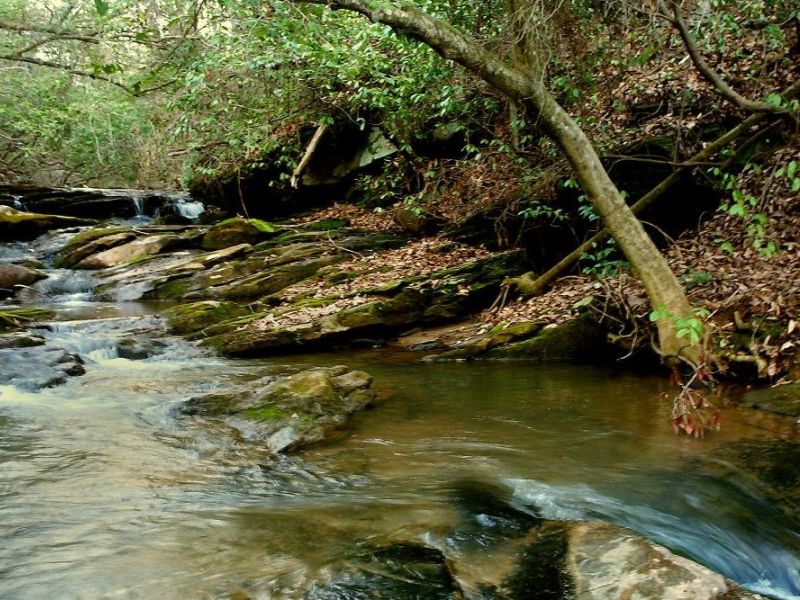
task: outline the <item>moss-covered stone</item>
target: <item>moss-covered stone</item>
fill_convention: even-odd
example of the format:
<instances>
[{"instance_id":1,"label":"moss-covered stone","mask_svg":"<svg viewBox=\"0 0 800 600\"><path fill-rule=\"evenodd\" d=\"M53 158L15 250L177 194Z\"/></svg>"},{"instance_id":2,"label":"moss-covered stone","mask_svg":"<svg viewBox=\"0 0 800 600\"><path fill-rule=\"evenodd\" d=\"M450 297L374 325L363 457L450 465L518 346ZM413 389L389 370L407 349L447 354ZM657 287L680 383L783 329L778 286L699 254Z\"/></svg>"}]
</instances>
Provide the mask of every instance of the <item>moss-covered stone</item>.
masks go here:
<instances>
[{"instance_id":1,"label":"moss-covered stone","mask_svg":"<svg viewBox=\"0 0 800 600\"><path fill-rule=\"evenodd\" d=\"M176 306L165 311L161 314L167 321L171 330L182 334L195 333L215 324L245 315L250 312L247 308L238 305L232 302L222 301L203 301Z\"/></svg>"},{"instance_id":2,"label":"moss-covered stone","mask_svg":"<svg viewBox=\"0 0 800 600\"><path fill-rule=\"evenodd\" d=\"M309 369L276 381L270 377L190 400L181 409L185 415L225 418L226 422L239 430L246 438L262 442L274 453L286 452L325 439L347 422L350 415L373 404L376 396L370 388L371 378L365 373L339 367Z\"/></svg>"},{"instance_id":3,"label":"moss-covered stone","mask_svg":"<svg viewBox=\"0 0 800 600\"><path fill-rule=\"evenodd\" d=\"M202 248L209 250L217 250L242 243L255 244L268 237L275 234L276 230L272 224L258 219L247 219L240 217L236 217L220 222L213 226L206 232L201 241Z\"/></svg>"},{"instance_id":4,"label":"moss-covered stone","mask_svg":"<svg viewBox=\"0 0 800 600\"><path fill-rule=\"evenodd\" d=\"M0 238L5 241L22 240L31 240L51 230L56 229L93 225L95 221L88 219L34 213L19 211L6 206L0 206Z\"/></svg>"},{"instance_id":5,"label":"moss-covered stone","mask_svg":"<svg viewBox=\"0 0 800 600\"><path fill-rule=\"evenodd\" d=\"M51 319L55 316L54 312L49 309L30 307L24 308L12 308L0 309L0 331L12 330L27 326L33 323Z\"/></svg>"},{"instance_id":6,"label":"moss-covered stone","mask_svg":"<svg viewBox=\"0 0 800 600\"><path fill-rule=\"evenodd\" d=\"M71 268L89 256L131 241L137 237L136 233L130 230L119 227L90 228L73 236L70 240L59 252L54 262L54 266L58 268Z\"/></svg>"},{"instance_id":7,"label":"moss-covered stone","mask_svg":"<svg viewBox=\"0 0 800 600\"><path fill-rule=\"evenodd\" d=\"M545 328L536 336L489 350L483 356L492 359L521 359L545 362L574 361L602 361L607 359L607 344L605 331L591 315L587 314L552 328Z\"/></svg>"},{"instance_id":8,"label":"moss-covered stone","mask_svg":"<svg viewBox=\"0 0 800 600\"><path fill-rule=\"evenodd\" d=\"M499 327L487 333L467 339L460 343L458 347L441 354L436 358L444 360L460 360L480 357L492 349L501 347L515 341L528 339L542 330L543 324L535 322L521 322Z\"/></svg>"},{"instance_id":9,"label":"moss-covered stone","mask_svg":"<svg viewBox=\"0 0 800 600\"><path fill-rule=\"evenodd\" d=\"M248 409L242 412L242 415L249 419L256 421L273 421L286 419L288 416L284 410L275 405L265 405L255 408Z\"/></svg>"},{"instance_id":10,"label":"moss-covered stone","mask_svg":"<svg viewBox=\"0 0 800 600\"><path fill-rule=\"evenodd\" d=\"M793 417L800 417L800 383L792 383L750 392L745 397L745 405L751 407Z\"/></svg>"}]
</instances>

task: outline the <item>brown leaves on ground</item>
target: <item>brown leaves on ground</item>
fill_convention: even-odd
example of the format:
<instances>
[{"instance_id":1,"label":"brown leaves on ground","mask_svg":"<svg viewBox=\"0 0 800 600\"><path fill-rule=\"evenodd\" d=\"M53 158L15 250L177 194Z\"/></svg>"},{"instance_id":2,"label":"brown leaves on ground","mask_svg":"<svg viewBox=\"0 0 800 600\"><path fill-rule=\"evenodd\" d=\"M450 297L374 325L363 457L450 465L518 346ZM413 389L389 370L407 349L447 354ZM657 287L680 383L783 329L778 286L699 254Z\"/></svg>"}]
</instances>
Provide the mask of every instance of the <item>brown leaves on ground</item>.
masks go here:
<instances>
[{"instance_id":1,"label":"brown leaves on ground","mask_svg":"<svg viewBox=\"0 0 800 600\"><path fill-rule=\"evenodd\" d=\"M349 227L365 231L396 232L401 230L400 226L396 223L389 212L375 212L349 204L335 203L333 205L295 219L291 222L298 224L306 224L329 220L343 220L347 222Z\"/></svg>"},{"instance_id":2,"label":"brown leaves on ground","mask_svg":"<svg viewBox=\"0 0 800 600\"><path fill-rule=\"evenodd\" d=\"M485 250L450 241L438 236L413 241L399 248L363 254L354 253L352 259L321 270L317 278L303 281L284 289L277 299L281 304L267 317L253 323L255 327L265 330L270 330L305 323L375 299L375 293L386 287L405 279L426 276L441 270L457 266L469 261L488 256L492 253ZM299 307L290 305L299 301L307 301L312 305ZM322 301L324 305L314 305L314 299Z\"/></svg>"}]
</instances>

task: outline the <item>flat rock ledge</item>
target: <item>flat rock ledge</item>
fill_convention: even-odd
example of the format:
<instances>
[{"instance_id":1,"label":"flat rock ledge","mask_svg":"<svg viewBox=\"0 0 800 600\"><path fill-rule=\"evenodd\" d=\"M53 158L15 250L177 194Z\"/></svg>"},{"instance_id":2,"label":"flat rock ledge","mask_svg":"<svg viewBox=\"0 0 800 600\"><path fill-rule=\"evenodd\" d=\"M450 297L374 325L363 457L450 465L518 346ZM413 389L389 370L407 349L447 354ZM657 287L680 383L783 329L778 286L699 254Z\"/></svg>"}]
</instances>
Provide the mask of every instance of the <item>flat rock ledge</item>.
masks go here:
<instances>
[{"instance_id":1,"label":"flat rock ledge","mask_svg":"<svg viewBox=\"0 0 800 600\"><path fill-rule=\"evenodd\" d=\"M274 454L290 452L309 445L329 439L342 429L353 414L374 405L377 394L371 389L372 379L366 372L353 370L344 365L327 368L312 368L281 379L271 376L189 400L179 409L184 415L219 420L238 431L246 440L263 444Z\"/></svg>"}]
</instances>

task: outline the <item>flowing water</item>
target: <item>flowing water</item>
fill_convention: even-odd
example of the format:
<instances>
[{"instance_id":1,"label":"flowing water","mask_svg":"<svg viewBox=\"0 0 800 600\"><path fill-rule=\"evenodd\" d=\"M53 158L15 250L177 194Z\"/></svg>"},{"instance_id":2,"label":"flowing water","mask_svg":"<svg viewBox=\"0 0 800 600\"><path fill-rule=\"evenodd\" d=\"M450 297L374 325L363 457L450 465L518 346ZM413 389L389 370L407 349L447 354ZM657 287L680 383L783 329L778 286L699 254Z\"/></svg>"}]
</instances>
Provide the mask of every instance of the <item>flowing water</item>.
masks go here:
<instances>
[{"instance_id":1,"label":"flowing water","mask_svg":"<svg viewBox=\"0 0 800 600\"><path fill-rule=\"evenodd\" d=\"M792 423L768 415L726 408L723 431L701 441L672 436L662 380L585 367L514 364L427 363L376 351L263 360L232 360L211 356L194 345L166 334L154 314L158 307L134 303L103 303L92 300L93 277L85 273L51 271L52 276L24 294L26 302L53 307L58 315L50 327L37 330L50 346L81 354L86 373L55 387L35 391L13 383L0 388L0 599L227 598L237 588L259 598L292 598L361 540L423 539L435 545L454 518L451 490L468 480L507 488L518 504L551 518L597 518L623 524L750 587L778 598L800 598L800 539L788 521L745 477L720 476L715 450L738 440L793 437ZM375 409L358 415L347 435L297 456L277 459L212 427L177 417L175 407L190 397L230 383L308 366L341 364L369 370L383 399ZM65 239L54 235L35 246L5 245L2 257L16 260L50 251ZM36 365L19 364L20 377Z\"/></svg>"}]
</instances>

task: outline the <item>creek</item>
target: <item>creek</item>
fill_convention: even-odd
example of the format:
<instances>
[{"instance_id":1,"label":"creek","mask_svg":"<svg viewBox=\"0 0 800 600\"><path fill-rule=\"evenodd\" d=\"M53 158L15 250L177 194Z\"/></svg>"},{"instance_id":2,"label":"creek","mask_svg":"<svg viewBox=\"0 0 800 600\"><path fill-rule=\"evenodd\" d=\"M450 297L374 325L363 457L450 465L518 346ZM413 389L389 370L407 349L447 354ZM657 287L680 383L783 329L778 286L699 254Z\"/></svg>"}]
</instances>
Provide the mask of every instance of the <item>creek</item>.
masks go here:
<instances>
[{"instance_id":1,"label":"creek","mask_svg":"<svg viewBox=\"0 0 800 600\"><path fill-rule=\"evenodd\" d=\"M44 390L24 385L38 367L20 352L4 351L0 360L11 361L20 378L0 387L0 598L227 598L237 588L260 598L295 598L362 540L424 539L432 545L445 544L447 527L454 521L453 491L465 482L507 490L514 502L548 518L605 520L624 525L757 591L778 599L800 598L800 537L794 524L743 474L720 468L719 449L743 440L794 438L793 424L768 414L725 407L722 431L700 441L673 435L668 422L670 404L663 379L577 365L549 366L507 362L486 363L422 362L417 356L374 350L264 359L236 360L218 357L167 333L155 314L164 306L130 302L96 302L90 274L49 269L50 276L23 293L20 302L54 309L55 319L34 331L50 346L81 355L86 373ZM262 449L206 425L179 417L175 408L187 399L231 383L310 366L344 364L370 372L382 399L375 409L358 415L345 435L294 456L275 458ZM3 245L0 260L46 259L67 237L56 233L31 244Z\"/></svg>"}]
</instances>

